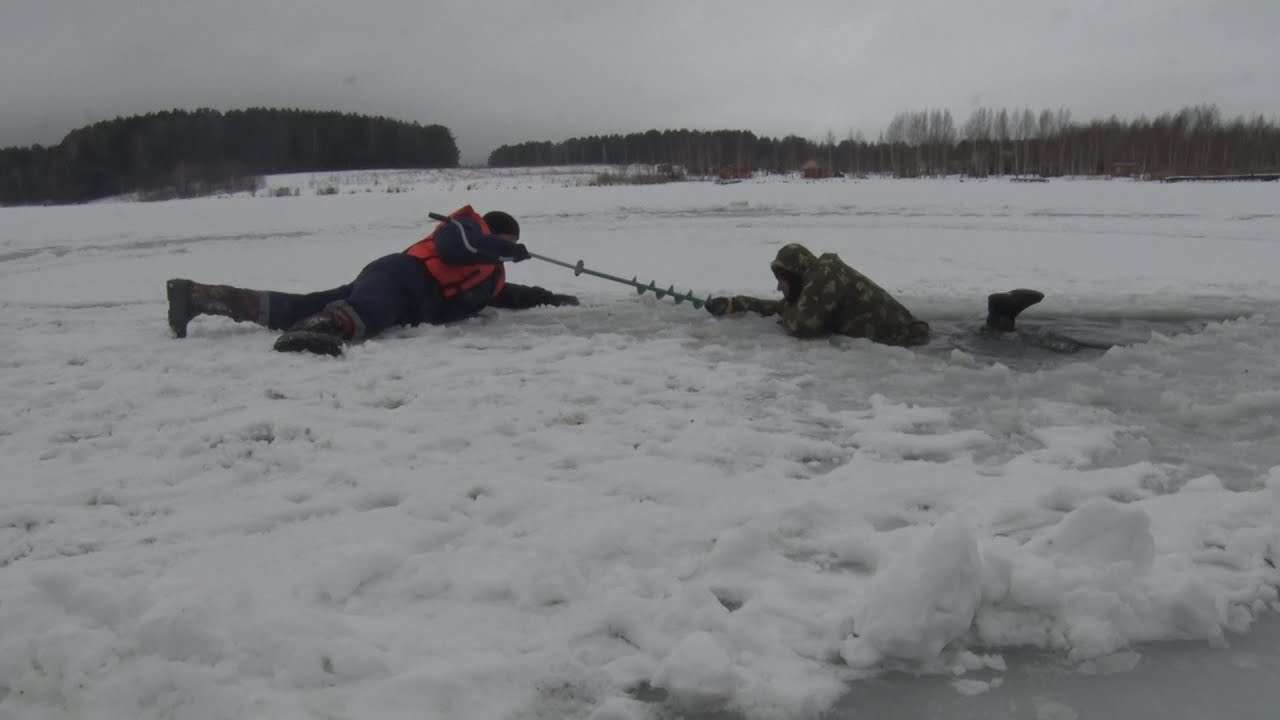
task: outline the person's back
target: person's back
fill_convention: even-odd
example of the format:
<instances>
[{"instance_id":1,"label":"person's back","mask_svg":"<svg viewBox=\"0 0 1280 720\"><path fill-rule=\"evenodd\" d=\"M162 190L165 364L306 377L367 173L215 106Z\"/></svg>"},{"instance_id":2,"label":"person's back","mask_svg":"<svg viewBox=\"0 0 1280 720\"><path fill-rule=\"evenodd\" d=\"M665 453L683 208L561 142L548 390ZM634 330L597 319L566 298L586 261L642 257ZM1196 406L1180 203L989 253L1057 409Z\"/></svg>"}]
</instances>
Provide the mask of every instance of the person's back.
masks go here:
<instances>
[{"instance_id":1,"label":"person's back","mask_svg":"<svg viewBox=\"0 0 1280 720\"><path fill-rule=\"evenodd\" d=\"M826 253L816 258L805 280L804 288L812 288L811 308L797 308L797 313L814 312L827 316L831 332L854 337L864 337L878 343L902 346L920 345L928 341L930 328L926 322L917 318L892 295L864 274L846 264L834 253Z\"/></svg>"}]
</instances>

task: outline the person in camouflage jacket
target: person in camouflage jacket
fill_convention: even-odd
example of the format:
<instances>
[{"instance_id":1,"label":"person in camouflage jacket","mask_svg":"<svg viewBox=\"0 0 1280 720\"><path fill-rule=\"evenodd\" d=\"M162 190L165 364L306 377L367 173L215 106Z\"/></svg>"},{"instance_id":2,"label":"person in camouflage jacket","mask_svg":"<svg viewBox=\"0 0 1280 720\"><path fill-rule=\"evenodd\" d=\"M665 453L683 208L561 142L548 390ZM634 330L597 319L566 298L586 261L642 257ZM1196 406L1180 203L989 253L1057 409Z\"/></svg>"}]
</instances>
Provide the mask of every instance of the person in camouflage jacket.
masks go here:
<instances>
[{"instance_id":1,"label":"person in camouflage jacket","mask_svg":"<svg viewBox=\"0 0 1280 720\"><path fill-rule=\"evenodd\" d=\"M846 264L833 252L817 256L802 245L792 243L780 249L771 265L784 298L775 300L741 296L710 298L704 307L712 314L717 316L750 311L766 316L780 315L779 323L790 336L808 338L834 334L865 338L878 343L906 347L924 344L929 340L930 326L917 318L885 290L865 275Z\"/></svg>"}]
</instances>

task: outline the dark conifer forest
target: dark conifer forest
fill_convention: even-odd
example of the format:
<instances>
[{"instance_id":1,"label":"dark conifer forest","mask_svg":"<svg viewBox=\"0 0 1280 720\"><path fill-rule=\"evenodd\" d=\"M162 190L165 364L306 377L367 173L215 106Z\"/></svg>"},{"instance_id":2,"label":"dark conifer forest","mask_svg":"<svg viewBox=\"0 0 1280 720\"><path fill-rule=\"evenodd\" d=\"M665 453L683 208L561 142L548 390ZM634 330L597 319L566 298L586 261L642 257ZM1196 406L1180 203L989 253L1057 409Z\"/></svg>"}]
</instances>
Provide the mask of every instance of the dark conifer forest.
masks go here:
<instances>
[{"instance_id":1,"label":"dark conifer forest","mask_svg":"<svg viewBox=\"0 0 1280 720\"><path fill-rule=\"evenodd\" d=\"M72 131L56 146L0 149L0 204L73 203L132 192L151 193L159 197L182 197L224 190L244 189L263 175L301 171L420 167L429 168L457 167L460 155L451 131L442 126L401 122L384 118L329 112L256 108L226 112L207 110L158 112L101 122Z\"/></svg>"}]
</instances>

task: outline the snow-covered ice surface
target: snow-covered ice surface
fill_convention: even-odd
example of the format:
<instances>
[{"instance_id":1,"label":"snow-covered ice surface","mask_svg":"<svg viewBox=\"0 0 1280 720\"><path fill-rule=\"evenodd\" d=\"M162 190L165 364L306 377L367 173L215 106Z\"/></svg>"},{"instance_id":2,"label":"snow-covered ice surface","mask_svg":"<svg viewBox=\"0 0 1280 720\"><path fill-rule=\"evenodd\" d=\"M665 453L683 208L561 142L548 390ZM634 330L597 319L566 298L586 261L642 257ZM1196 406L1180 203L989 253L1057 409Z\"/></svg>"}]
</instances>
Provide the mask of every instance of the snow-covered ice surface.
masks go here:
<instances>
[{"instance_id":1,"label":"snow-covered ice surface","mask_svg":"<svg viewBox=\"0 0 1280 720\"><path fill-rule=\"evenodd\" d=\"M894 685L905 698L939 683L956 702L998 702L1034 655L1084 679L1101 668L1142 683L1143 653L1177 639L1231 664L1277 606L1280 498L1280 185L1058 180L1048 183L768 179L732 184L582 187L597 169L473 170L272 177L299 195L0 209L0 718L595 718L699 717L802 718L847 714L901 671L927 677ZM187 340L172 340L165 323L164 282L169 276L299 292L342 284L370 259L402 249L426 232L425 214L467 204L515 213L533 252L684 290L776 296L767 263L785 241L841 254L935 326L937 340L913 351L844 338L797 342L764 317L724 318L535 260L510 267L510 280L579 294L582 307L486 312L460 325L396 329L336 359L273 354L271 331L214 317L194 320ZM1047 293L1022 325L1127 344L1069 355L976 337L988 292L1024 285ZM1186 717L1174 694L1147 693L1160 717ZM1071 717L1072 703L1045 695L1038 717ZM1274 668L1275 633L1251 658Z\"/></svg>"}]
</instances>

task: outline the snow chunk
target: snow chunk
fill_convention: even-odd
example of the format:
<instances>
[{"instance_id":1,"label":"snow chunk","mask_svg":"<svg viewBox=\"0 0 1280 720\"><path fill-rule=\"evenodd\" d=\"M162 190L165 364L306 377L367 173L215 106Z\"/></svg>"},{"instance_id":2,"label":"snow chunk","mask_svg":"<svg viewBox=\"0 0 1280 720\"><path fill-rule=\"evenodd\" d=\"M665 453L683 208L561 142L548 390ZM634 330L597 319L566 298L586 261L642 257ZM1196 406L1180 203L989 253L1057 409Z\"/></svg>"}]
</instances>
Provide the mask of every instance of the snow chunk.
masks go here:
<instances>
[{"instance_id":1,"label":"snow chunk","mask_svg":"<svg viewBox=\"0 0 1280 720\"><path fill-rule=\"evenodd\" d=\"M992 685L987 681L967 679L958 679L951 682L952 687L961 694L967 696L975 696L986 692L991 689Z\"/></svg>"},{"instance_id":2,"label":"snow chunk","mask_svg":"<svg viewBox=\"0 0 1280 720\"><path fill-rule=\"evenodd\" d=\"M650 717L648 705L639 701L621 697L610 697L589 716L589 720L643 720Z\"/></svg>"},{"instance_id":3,"label":"snow chunk","mask_svg":"<svg viewBox=\"0 0 1280 720\"><path fill-rule=\"evenodd\" d=\"M1088 426L1066 426L1044 427L1033 430L1030 435L1044 445L1043 449L1030 453L1031 457L1042 463L1072 468L1083 468L1091 466L1101 458L1115 451L1116 443L1116 428L1103 425L1092 425Z\"/></svg>"},{"instance_id":4,"label":"snow chunk","mask_svg":"<svg viewBox=\"0 0 1280 720\"><path fill-rule=\"evenodd\" d=\"M982 564L974 534L956 514L943 519L932 532L917 548L899 557L874 578L866 603L855 622L858 637L845 640L840 653L851 666L864 666L884 656L921 661L933 660L948 643L962 635L970 627L982 596Z\"/></svg>"},{"instance_id":5,"label":"snow chunk","mask_svg":"<svg viewBox=\"0 0 1280 720\"><path fill-rule=\"evenodd\" d=\"M144 652L153 653L168 660L193 662L201 661L213 664L224 658L226 650L224 640L204 625L204 618L192 618L189 613L172 616L152 618L142 623L137 632L137 643Z\"/></svg>"},{"instance_id":6,"label":"snow chunk","mask_svg":"<svg viewBox=\"0 0 1280 720\"><path fill-rule=\"evenodd\" d=\"M315 581L316 594L320 599L337 604L344 603L364 587L379 578L396 571L406 562L406 552L399 547L377 545L373 546L352 546L344 548L321 571Z\"/></svg>"},{"instance_id":7,"label":"snow chunk","mask_svg":"<svg viewBox=\"0 0 1280 720\"><path fill-rule=\"evenodd\" d=\"M672 703L685 710L706 710L725 702L732 696L739 682L729 656L716 639L707 631L697 631L685 637L675 649L662 661L650 680L650 685L667 690Z\"/></svg>"},{"instance_id":8,"label":"snow chunk","mask_svg":"<svg viewBox=\"0 0 1280 720\"><path fill-rule=\"evenodd\" d=\"M1045 537L1028 545L1033 551L1088 565L1110 565L1127 563L1137 572L1150 568L1155 556L1155 545L1149 516L1141 509L1098 498L1089 501L1068 515Z\"/></svg>"},{"instance_id":9,"label":"snow chunk","mask_svg":"<svg viewBox=\"0 0 1280 720\"><path fill-rule=\"evenodd\" d=\"M1081 714L1069 705L1047 698L1036 697L1033 701L1035 709L1034 720L1078 720Z\"/></svg>"}]
</instances>

